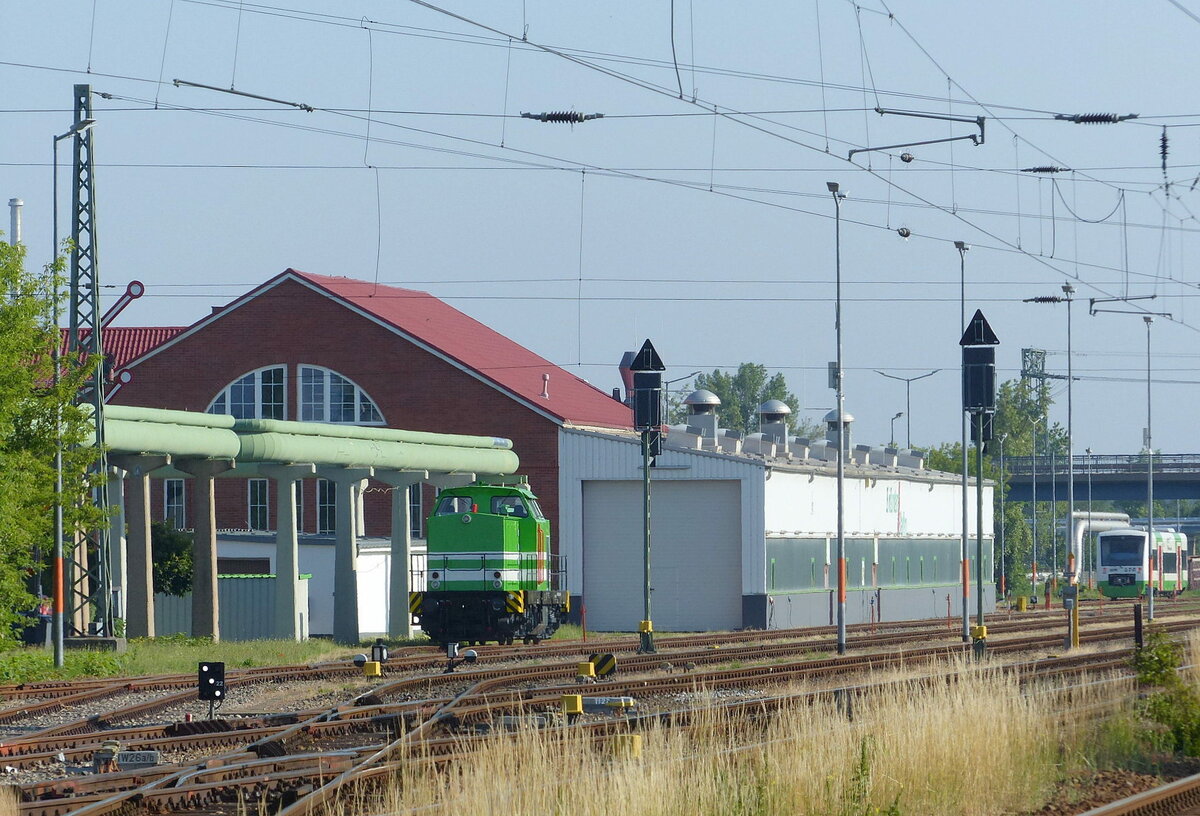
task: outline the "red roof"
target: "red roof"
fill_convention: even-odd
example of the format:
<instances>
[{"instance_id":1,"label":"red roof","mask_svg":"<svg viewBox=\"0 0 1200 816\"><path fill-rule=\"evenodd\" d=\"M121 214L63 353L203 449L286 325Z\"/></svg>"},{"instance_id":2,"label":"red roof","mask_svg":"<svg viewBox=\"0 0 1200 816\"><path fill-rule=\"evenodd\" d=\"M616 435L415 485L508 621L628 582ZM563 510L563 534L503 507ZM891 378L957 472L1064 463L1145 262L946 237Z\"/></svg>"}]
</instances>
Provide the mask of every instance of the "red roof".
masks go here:
<instances>
[{"instance_id":1,"label":"red roof","mask_svg":"<svg viewBox=\"0 0 1200 816\"><path fill-rule=\"evenodd\" d=\"M290 277L304 281L331 296L349 304L490 381L500 388L562 421L577 425L628 428L633 423L630 409L606 393L454 308L428 293L347 278L316 275L290 269L262 286L259 291Z\"/></svg>"},{"instance_id":2,"label":"red roof","mask_svg":"<svg viewBox=\"0 0 1200 816\"><path fill-rule=\"evenodd\" d=\"M104 328L102 335L104 351L115 371L124 367L130 362L184 331L186 327L113 327ZM62 342L65 351L67 341L67 329L62 329ZM81 333L85 339L91 334L89 329Z\"/></svg>"}]
</instances>

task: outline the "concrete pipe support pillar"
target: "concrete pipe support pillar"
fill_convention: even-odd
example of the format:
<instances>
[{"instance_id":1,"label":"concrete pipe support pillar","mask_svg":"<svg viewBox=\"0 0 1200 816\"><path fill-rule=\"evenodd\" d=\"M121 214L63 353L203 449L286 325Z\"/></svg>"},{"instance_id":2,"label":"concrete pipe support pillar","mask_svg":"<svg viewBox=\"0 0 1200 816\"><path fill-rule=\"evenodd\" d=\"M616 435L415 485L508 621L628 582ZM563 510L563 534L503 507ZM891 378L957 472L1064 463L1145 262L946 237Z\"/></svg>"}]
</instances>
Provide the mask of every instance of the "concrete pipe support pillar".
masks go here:
<instances>
[{"instance_id":1,"label":"concrete pipe support pillar","mask_svg":"<svg viewBox=\"0 0 1200 816\"><path fill-rule=\"evenodd\" d=\"M211 637L214 642L220 639L214 482L217 475L233 468L236 464L230 459L193 459L176 462L175 468L194 477L194 523L192 617L191 636L196 637Z\"/></svg>"},{"instance_id":2,"label":"concrete pipe support pillar","mask_svg":"<svg viewBox=\"0 0 1200 816\"><path fill-rule=\"evenodd\" d=\"M109 464L128 473L128 485L125 515L128 525L126 556L125 602L126 637L155 637L153 577L153 557L151 536L150 494L149 489L150 473L171 463L170 455L121 455L109 454Z\"/></svg>"},{"instance_id":3,"label":"concrete pipe support pillar","mask_svg":"<svg viewBox=\"0 0 1200 816\"><path fill-rule=\"evenodd\" d=\"M411 616L408 610L408 595L411 590L411 537L410 490L421 490L420 484L429 479L429 471L398 472L376 472L376 478L393 488L391 510L391 543L389 585L388 630L389 638L412 638Z\"/></svg>"},{"instance_id":4,"label":"concrete pipe support pillar","mask_svg":"<svg viewBox=\"0 0 1200 816\"><path fill-rule=\"evenodd\" d=\"M358 608L357 565L357 547L355 534L356 490L361 480L373 477L373 468L331 468L318 468L317 475L334 483L336 500L335 521L334 631L334 642L345 645L357 645L360 640Z\"/></svg>"},{"instance_id":5,"label":"concrete pipe support pillar","mask_svg":"<svg viewBox=\"0 0 1200 816\"><path fill-rule=\"evenodd\" d=\"M306 611L300 609L298 603L298 587L299 579L296 504L296 482L315 475L316 467L312 464L299 465L261 465L258 470L264 476L277 480L276 518L275 605L275 636L281 639L300 640L302 635L300 616Z\"/></svg>"},{"instance_id":6,"label":"concrete pipe support pillar","mask_svg":"<svg viewBox=\"0 0 1200 816\"><path fill-rule=\"evenodd\" d=\"M112 598L112 613L114 617L123 621L127 619L126 594L127 553L125 504L124 499L124 479L128 476L127 471L112 465L110 460L108 473L107 490L108 505L112 512L110 528L110 558L109 569ZM107 634L113 635L115 631Z\"/></svg>"}]
</instances>

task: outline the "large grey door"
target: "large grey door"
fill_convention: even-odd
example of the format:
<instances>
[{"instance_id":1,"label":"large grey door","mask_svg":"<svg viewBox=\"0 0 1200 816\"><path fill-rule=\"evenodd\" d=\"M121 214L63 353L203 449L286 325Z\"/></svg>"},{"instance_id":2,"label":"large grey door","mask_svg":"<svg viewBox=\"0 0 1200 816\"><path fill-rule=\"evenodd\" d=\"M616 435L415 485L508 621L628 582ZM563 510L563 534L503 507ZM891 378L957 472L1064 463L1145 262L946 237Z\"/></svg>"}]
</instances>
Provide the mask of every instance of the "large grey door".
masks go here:
<instances>
[{"instance_id":1,"label":"large grey door","mask_svg":"<svg viewBox=\"0 0 1200 816\"><path fill-rule=\"evenodd\" d=\"M652 485L652 619L656 631L726 630L741 627L741 549L740 482L734 480L658 481ZM588 628L600 631L636 631L643 614L643 544L642 483L638 481L587 481L583 482L584 588Z\"/></svg>"}]
</instances>

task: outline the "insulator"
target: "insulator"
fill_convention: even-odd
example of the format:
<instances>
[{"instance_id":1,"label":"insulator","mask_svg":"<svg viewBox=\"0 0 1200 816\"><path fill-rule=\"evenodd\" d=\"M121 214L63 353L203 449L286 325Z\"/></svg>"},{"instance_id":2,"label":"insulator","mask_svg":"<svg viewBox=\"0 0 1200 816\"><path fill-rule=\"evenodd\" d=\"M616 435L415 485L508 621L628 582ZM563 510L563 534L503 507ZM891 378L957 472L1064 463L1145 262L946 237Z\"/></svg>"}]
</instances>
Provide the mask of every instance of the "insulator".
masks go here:
<instances>
[{"instance_id":1,"label":"insulator","mask_svg":"<svg viewBox=\"0 0 1200 816\"><path fill-rule=\"evenodd\" d=\"M896 230L899 236L907 240L911 235L911 230L906 227L902 227Z\"/></svg>"},{"instance_id":2,"label":"insulator","mask_svg":"<svg viewBox=\"0 0 1200 816\"><path fill-rule=\"evenodd\" d=\"M1063 300L1058 296L1036 296L1031 298L1025 299L1029 302L1038 303L1058 303Z\"/></svg>"},{"instance_id":3,"label":"insulator","mask_svg":"<svg viewBox=\"0 0 1200 816\"><path fill-rule=\"evenodd\" d=\"M1162 170L1165 176L1167 168L1168 146L1168 138L1166 126L1163 126L1162 133L1160 140L1160 151L1162 162Z\"/></svg>"},{"instance_id":4,"label":"insulator","mask_svg":"<svg viewBox=\"0 0 1200 816\"><path fill-rule=\"evenodd\" d=\"M908 152L906 152L901 154L900 158L902 162L909 163L913 162L915 158L914 155Z\"/></svg>"},{"instance_id":5,"label":"insulator","mask_svg":"<svg viewBox=\"0 0 1200 816\"><path fill-rule=\"evenodd\" d=\"M1111 113L1088 113L1086 114L1056 114L1054 118L1057 120L1069 121L1080 124L1102 124L1115 123L1131 119L1137 118L1137 114L1120 115Z\"/></svg>"},{"instance_id":6,"label":"insulator","mask_svg":"<svg viewBox=\"0 0 1200 816\"><path fill-rule=\"evenodd\" d=\"M594 119L603 118L603 114L584 114L572 111L552 111L538 114L524 112L520 115L524 118L533 119L541 122L556 123L580 123Z\"/></svg>"},{"instance_id":7,"label":"insulator","mask_svg":"<svg viewBox=\"0 0 1200 816\"><path fill-rule=\"evenodd\" d=\"M1066 168L1054 166L1033 166L1035 167L1024 168L1020 170L1020 172L1029 173L1052 173L1069 172L1069 168Z\"/></svg>"}]
</instances>

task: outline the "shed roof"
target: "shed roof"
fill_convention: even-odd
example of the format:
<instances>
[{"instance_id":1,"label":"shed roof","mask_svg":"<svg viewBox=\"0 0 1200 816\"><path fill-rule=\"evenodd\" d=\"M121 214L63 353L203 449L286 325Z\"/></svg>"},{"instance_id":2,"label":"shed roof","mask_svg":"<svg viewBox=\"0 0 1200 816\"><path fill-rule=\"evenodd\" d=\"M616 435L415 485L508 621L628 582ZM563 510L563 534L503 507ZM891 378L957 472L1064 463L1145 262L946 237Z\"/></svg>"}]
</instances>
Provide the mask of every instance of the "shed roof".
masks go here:
<instances>
[{"instance_id":1,"label":"shed roof","mask_svg":"<svg viewBox=\"0 0 1200 816\"><path fill-rule=\"evenodd\" d=\"M227 313L286 282L295 281L384 326L545 415L565 424L618 428L632 427L631 409L604 392L430 294L423 292L348 278L310 274L290 268L186 329L143 329L147 332L171 332L159 343L166 345L222 318ZM155 349L142 348L137 357Z\"/></svg>"}]
</instances>

